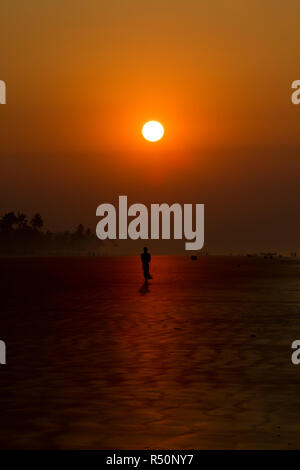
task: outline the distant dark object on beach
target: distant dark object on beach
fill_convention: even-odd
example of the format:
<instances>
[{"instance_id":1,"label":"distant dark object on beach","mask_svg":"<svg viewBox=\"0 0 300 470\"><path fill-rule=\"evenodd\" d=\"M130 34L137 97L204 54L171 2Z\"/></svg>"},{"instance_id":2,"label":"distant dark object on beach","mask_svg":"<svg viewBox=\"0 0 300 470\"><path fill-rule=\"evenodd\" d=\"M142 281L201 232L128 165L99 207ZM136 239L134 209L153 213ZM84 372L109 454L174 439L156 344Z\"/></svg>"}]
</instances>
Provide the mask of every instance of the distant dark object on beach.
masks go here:
<instances>
[{"instance_id":1,"label":"distant dark object on beach","mask_svg":"<svg viewBox=\"0 0 300 470\"><path fill-rule=\"evenodd\" d=\"M194 261L198 259L198 256L196 255L192 255L191 254L190 259Z\"/></svg>"},{"instance_id":2,"label":"distant dark object on beach","mask_svg":"<svg viewBox=\"0 0 300 470\"><path fill-rule=\"evenodd\" d=\"M272 253L272 252L268 253L261 253L261 254L264 258L265 259L273 259L274 256L277 256L277 253L275 252Z\"/></svg>"}]
</instances>

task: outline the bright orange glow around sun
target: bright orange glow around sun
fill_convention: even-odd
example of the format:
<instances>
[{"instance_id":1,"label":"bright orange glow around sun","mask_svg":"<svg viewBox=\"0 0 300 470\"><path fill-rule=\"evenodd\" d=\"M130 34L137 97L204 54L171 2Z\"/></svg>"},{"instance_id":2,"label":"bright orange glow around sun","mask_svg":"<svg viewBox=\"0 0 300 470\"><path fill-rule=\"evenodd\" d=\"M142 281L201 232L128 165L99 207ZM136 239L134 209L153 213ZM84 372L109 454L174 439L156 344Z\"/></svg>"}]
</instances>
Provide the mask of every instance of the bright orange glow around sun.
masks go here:
<instances>
[{"instance_id":1,"label":"bright orange glow around sun","mask_svg":"<svg viewBox=\"0 0 300 470\"><path fill-rule=\"evenodd\" d=\"M145 123L142 130L142 133L145 139L151 142L155 142L159 140L163 137L164 133L164 128L160 122L156 121L150 121L146 123Z\"/></svg>"}]
</instances>

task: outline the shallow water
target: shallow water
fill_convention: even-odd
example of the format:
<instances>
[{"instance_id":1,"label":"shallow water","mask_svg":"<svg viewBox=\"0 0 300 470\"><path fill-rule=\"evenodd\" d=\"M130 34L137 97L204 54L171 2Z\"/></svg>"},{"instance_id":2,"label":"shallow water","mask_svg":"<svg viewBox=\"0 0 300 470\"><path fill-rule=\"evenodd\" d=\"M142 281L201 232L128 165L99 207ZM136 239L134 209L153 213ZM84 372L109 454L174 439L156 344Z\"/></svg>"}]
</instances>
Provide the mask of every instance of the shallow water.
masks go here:
<instances>
[{"instance_id":1,"label":"shallow water","mask_svg":"<svg viewBox=\"0 0 300 470\"><path fill-rule=\"evenodd\" d=\"M52 258L2 259L0 263L1 297L0 338L7 344L7 366L0 366L0 447L30 449L92 448L153 449L300 448L300 368L291 364L291 342L300 338L300 264L296 261L267 260L254 258L204 257L192 262L188 257L154 257L151 264L153 279L148 287L144 286L139 258Z\"/></svg>"}]
</instances>

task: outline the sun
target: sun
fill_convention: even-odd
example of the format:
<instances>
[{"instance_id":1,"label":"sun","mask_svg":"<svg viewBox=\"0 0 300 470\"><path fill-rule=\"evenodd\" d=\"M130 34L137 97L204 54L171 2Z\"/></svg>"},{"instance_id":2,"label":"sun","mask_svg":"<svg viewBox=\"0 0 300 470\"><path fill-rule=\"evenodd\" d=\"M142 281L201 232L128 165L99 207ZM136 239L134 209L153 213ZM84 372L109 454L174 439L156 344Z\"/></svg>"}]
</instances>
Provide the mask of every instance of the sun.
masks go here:
<instances>
[{"instance_id":1,"label":"sun","mask_svg":"<svg viewBox=\"0 0 300 470\"><path fill-rule=\"evenodd\" d=\"M160 122L156 121L150 121L146 123L145 123L142 129L142 133L145 139L151 142L155 142L159 140L163 137L164 133L164 128Z\"/></svg>"}]
</instances>

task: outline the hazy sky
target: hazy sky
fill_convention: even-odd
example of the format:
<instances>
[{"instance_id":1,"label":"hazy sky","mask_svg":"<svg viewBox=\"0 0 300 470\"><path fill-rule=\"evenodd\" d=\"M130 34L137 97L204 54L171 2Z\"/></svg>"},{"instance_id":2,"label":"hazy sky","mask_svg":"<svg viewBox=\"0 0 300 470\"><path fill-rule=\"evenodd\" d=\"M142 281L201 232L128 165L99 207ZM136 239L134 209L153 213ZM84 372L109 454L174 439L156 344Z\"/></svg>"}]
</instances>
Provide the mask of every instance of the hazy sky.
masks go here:
<instances>
[{"instance_id":1,"label":"hazy sky","mask_svg":"<svg viewBox=\"0 0 300 470\"><path fill-rule=\"evenodd\" d=\"M0 211L21 210L31 214L40 211L51 230L71 228L81 221L94 229L96 224L95 210L100 203L115 201L119 194L127 194L131 202L197 202L206 204L206 243L209 248L219 250L285 250L300 249L299 190L300 160L300 106L291 105L291 82L300 78L299 54L297 47L300 43L300 0L150 0L2 0L0 7L0 79L7 83L7 106L0 106L0 142L1 162ZM156 144L146 143L141 134L142 123L152 119L162 121L166 132L164 139Z\"/></svg>"}]
</instances>

